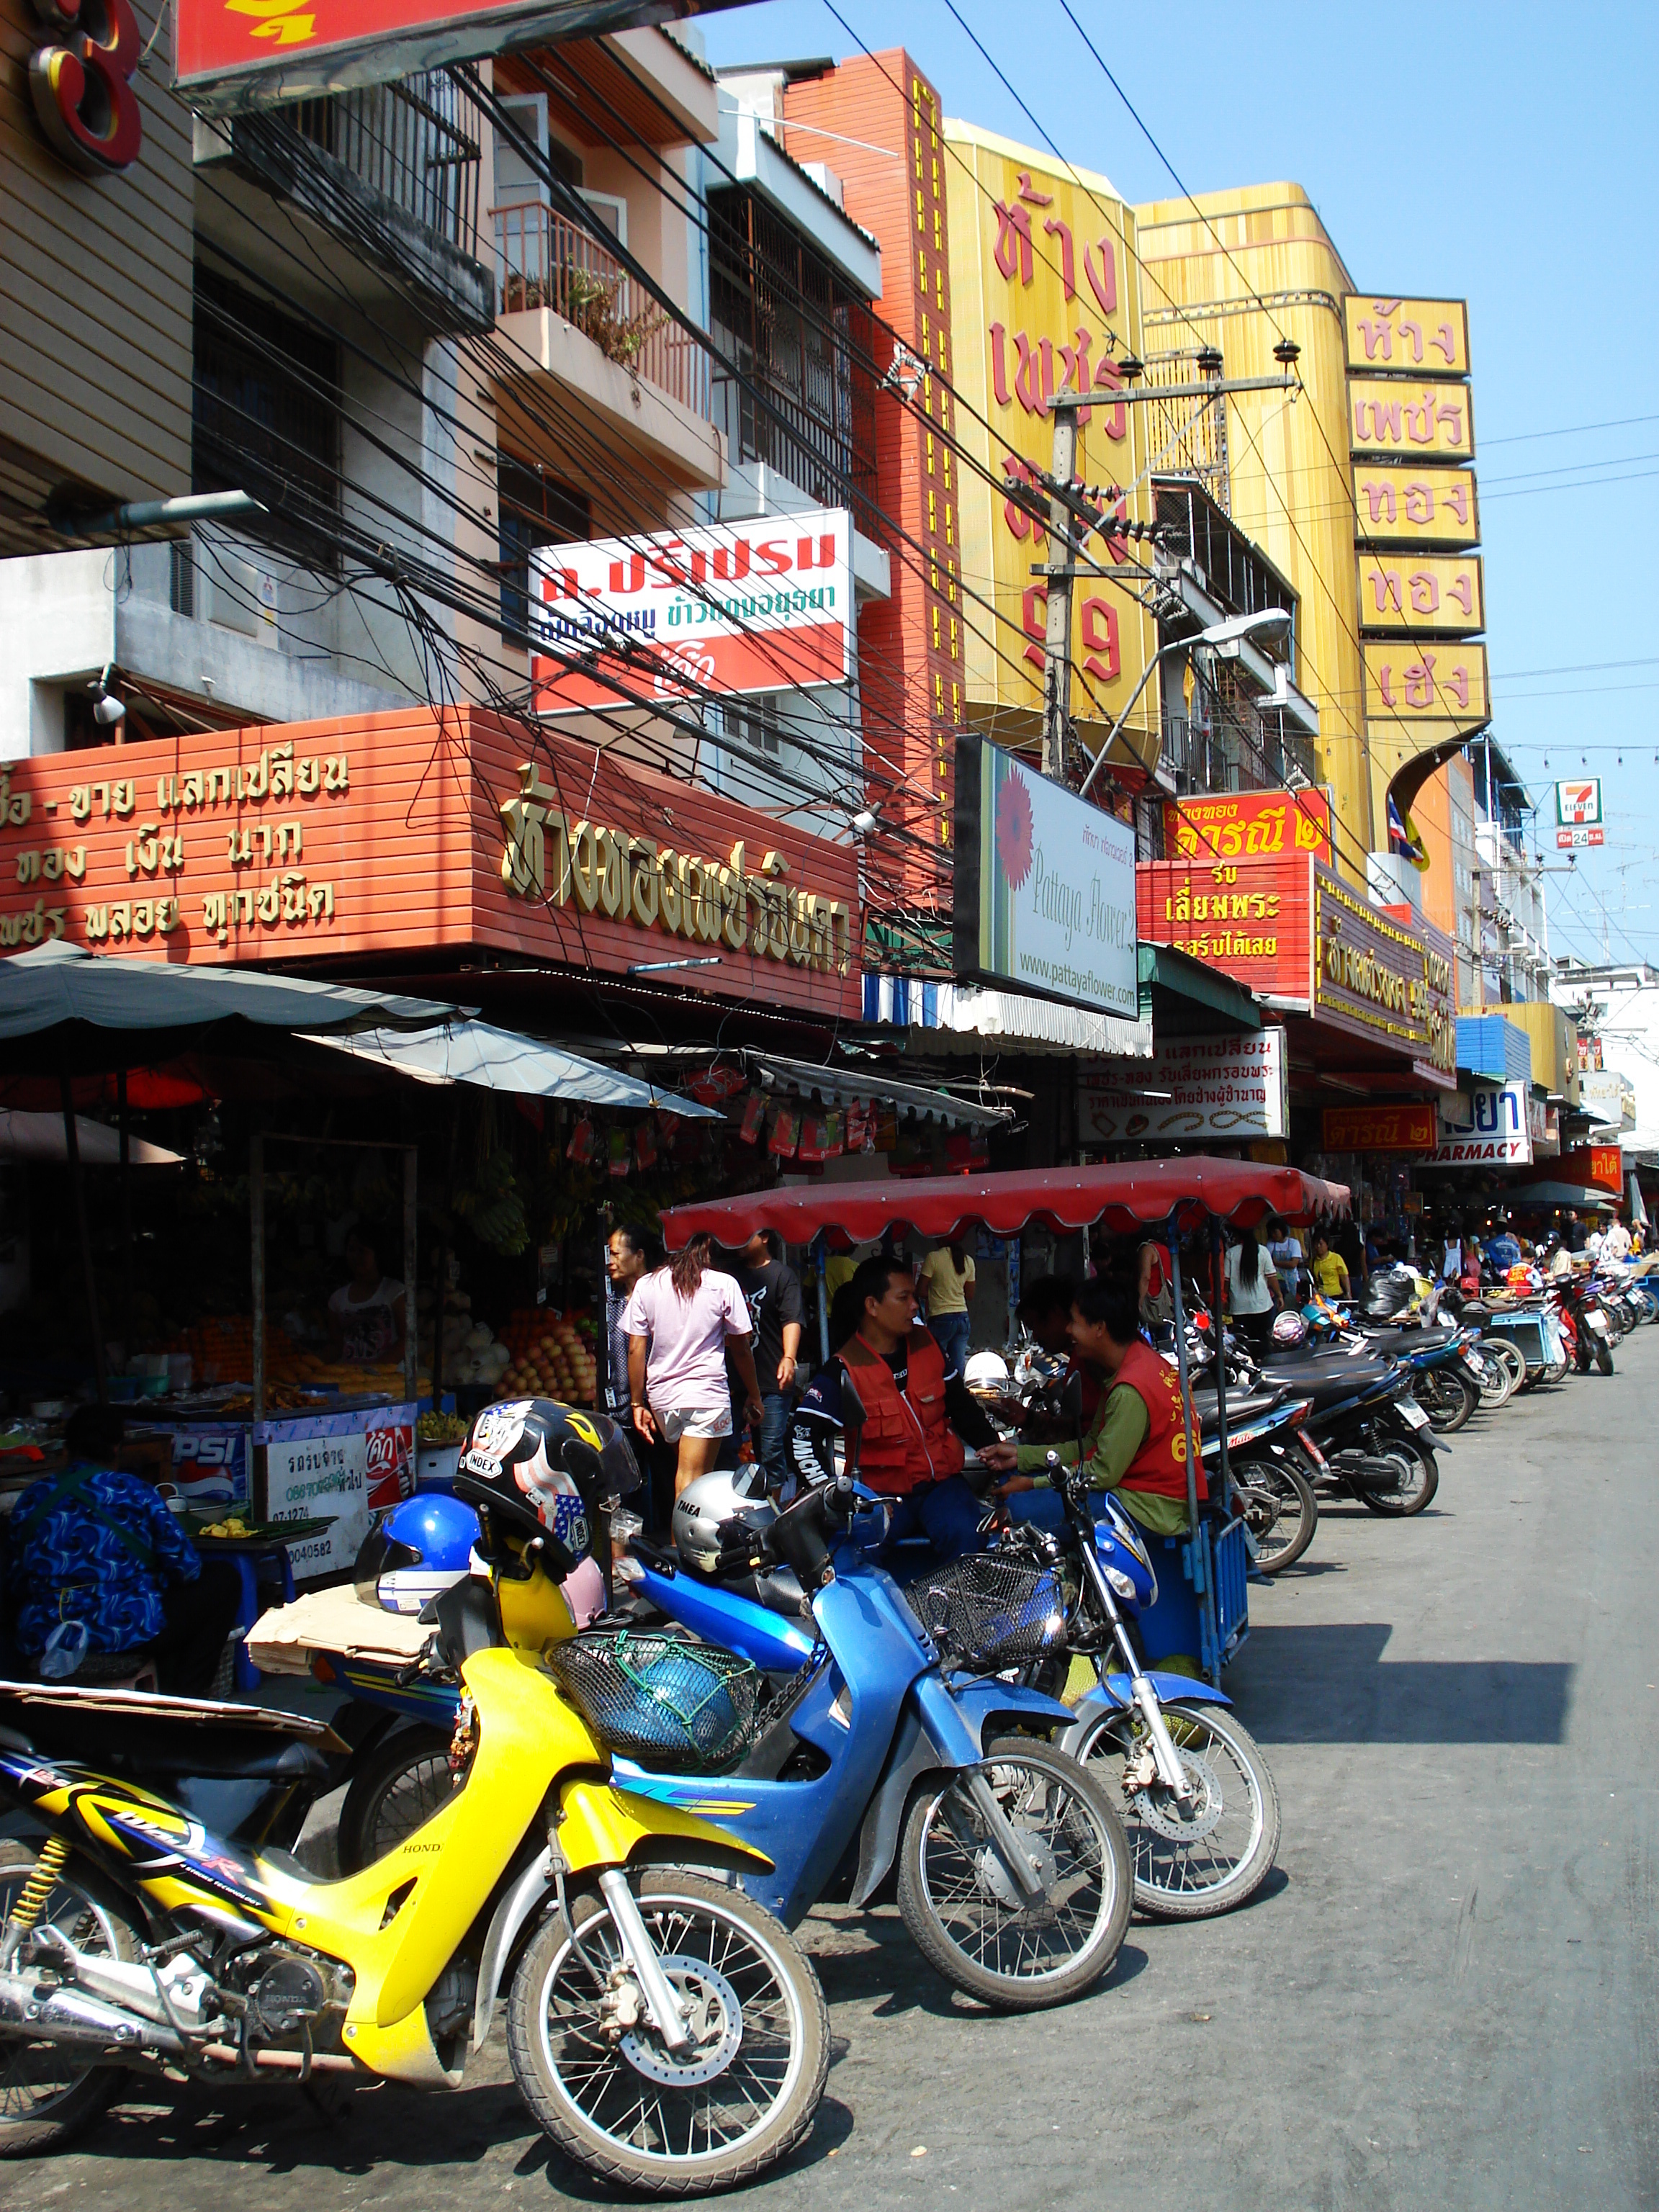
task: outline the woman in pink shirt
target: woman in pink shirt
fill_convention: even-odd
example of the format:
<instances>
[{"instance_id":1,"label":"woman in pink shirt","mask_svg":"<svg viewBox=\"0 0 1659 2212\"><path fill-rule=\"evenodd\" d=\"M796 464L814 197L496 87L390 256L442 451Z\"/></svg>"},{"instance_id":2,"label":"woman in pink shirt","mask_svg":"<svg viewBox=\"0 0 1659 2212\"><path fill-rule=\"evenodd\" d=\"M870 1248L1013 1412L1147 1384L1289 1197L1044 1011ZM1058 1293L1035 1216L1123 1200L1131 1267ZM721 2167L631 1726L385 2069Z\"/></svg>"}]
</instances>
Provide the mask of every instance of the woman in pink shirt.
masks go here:
<instances>
[{"instance_id":1,"label":"woman in pink shirt","mask_svg":"<svg viewBox=\"0 0 1659 2212\"><path fill-rule=\"evenodd\" d=\"M732 1434L731 1397L725 1369L728 1350L745 1395L745 1419L757 1427L763 1415L750 1341L752 1323L736 1278L710 1266L714 1240L707 1235L694 1237L670 1264L642 1278L635 1288L623 1322L629 1341L629 1382L635 1427L649 1443L659 1439L678 1448L674 1497L714 1465L722 1439Z\"/></svg>"}]
</instances>

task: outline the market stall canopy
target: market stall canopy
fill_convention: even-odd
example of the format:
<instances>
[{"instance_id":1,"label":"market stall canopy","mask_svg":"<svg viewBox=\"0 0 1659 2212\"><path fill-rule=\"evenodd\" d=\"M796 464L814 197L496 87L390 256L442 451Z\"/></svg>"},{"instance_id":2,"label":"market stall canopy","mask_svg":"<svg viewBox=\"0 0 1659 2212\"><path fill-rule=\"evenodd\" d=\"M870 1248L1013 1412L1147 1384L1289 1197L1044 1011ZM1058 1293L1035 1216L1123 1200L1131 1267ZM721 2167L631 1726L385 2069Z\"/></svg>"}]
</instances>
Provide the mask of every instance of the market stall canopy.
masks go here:
<instances>
[{"instance_id":1,"label":"market stall canopy","mask_svg":"<svg viewBox=\"0 0 1659 2212\"><path fill-rule=\"evenodd\" d=\"M391 1029L363 1030L343 1035L314 1036L311 1041L430 1085L465 1083L500 1091L618 1108L657 1109L687 1117L722 1119L718 1110L581 1057L562 1048L475 1020L459 1020L409 1034Z\"/></svg>"},{"instance_id":2,"label":"market stall canopy","mask_svg":"<svg viewBox=\"0 0 1659 2212\"><path fill-rule=\"evenodd\" d=\"M145 1034L144 1057L154 1055L154 1034L187 1031L230 1021L261 1029L311 1035L368 1029L403 1030L441 1024L458 1012L453 1006L274 973L94 955L59 939L0 961L0 1044L49 1036L59 1044L88 1032ZM112 1065L109 1038L97 1038L102 1065Z\"/></svg>"},{"instance_id":3,"label":"market stall canopy","mask_svg":"<svg viewBox=\"0 0 1659 2212\"><path fill-rule=\"evenodd\" d=\"M60 1114L0 1110L0 1158L67 1164L69 1154L64 1122ZM81 1163L92 1166L118 1165L120 1158L119 1133L105 1124L78 1115L75 1118L76 1146ZM181 1166L184 1156L138 1138L128 1139L128 1159L134 1167Z\"/></svg>"},{"instance_id":4,"label":"market stall canopy","mask_svg":"<svg viewBox=\"0 0 1659 2212\"><path fill-rule=\"evenodd\" d=\"M708 1232L726 1246L740 1246L757 1228L772 1227L789 1243L806 1244L822 1231L838 1246L871 1241L899 1226L943 1241L976 1224L1006 1237L1030 1224L1065 1231L1100 1225L1118 1235L1164 1225L1174 1212L1182 1235L1212 1213L1246 1227L1273 1216L1293 1222L1350 1212L1349 1188L1315 1178L1291 1168L1194 1156L1177 1159L1018 1172L782 1188L729 1200L679 1206L662 1214L663 1238L670 1249L680 1249L693 1235Z\"/></svg>"}]
</instances>

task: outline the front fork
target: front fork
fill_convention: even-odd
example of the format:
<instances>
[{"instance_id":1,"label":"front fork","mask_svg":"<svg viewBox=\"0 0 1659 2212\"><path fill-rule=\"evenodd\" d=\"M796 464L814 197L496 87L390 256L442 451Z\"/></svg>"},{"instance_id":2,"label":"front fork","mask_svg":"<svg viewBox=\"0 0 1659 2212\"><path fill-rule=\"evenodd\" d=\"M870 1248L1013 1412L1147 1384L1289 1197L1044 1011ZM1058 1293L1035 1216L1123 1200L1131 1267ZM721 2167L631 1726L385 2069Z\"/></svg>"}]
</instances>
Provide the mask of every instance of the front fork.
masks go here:
<instances>
[{"instance_id":1,"label":"front fork","mask_svg":"<svg viewBox=\"0 0 1659 2212\"><path fill-rule=\"evenodd\" d=\"M1185 1766L1177 1753L1154 1687L1144 1671L1119 1605L1086 1534L1080 1546L1084 1571L1108 1622L1130 1679L1134 1700L1146 1727L1159 1779L1181 1802L1188 1802L1194 1793Z\"/></svg>"}]
</instances>

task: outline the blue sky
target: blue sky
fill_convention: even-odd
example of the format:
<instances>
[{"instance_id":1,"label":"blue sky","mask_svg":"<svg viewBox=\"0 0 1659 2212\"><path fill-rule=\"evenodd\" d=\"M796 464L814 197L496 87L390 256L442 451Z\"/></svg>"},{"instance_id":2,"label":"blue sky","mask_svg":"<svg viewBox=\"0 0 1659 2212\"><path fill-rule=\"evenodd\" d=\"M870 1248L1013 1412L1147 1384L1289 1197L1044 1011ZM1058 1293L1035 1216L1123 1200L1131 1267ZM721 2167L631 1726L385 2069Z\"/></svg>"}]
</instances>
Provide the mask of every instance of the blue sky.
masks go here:
<instances>
[{"instance_id":1,"label":"blue sky","mask_svg":"<svg viewBox=\"0 0 1659 2212\"><path fill-rule=\"evenodd\" d=\"M1659 631L1641 548L1659 542L1659 289L1653 281L1659 206L1652 106L1659 70L1659 8L1480 4L1455 10L1197 4L1133 10L1073 0L1076 12L1182 183L1193 191L1289 178L1308 190L1360 287L1468 299L1496 732L1539 803L1539 842L1555 863L1552 783L1558 775L1603 776L1608 845L1547 882L1553 951L1659 961ZM834 0L852 37L823 0L768 0L699 20L715 64L906 46L939 87L947 111L1034 143L1038 132L939 0ZM1108 174L1130 201L1172 196L1176 186L1054 0L955 0L963 16L1062 152Z\"/></svg>"}]
</instances>

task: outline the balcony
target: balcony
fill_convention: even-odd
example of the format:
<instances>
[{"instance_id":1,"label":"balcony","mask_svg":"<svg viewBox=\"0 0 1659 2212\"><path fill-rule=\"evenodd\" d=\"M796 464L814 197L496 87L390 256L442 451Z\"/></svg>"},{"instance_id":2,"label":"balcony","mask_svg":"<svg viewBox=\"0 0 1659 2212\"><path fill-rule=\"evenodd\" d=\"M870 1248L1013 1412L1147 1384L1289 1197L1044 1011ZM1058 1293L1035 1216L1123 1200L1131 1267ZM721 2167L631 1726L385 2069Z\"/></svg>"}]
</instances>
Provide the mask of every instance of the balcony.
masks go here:
<instances>
[{"instance_id":1,"label":"balcony","mask_svg":"<svg viewBox=\"0 0 1659 2212\"><path fill-rule=\"evenodd\" d=\"M545 373L609 422L610 429L685 488L717 487L724 479L722 441L711 422L708 351L680 327L594 236L538 202L492 210L499 334L533 368Z\"/></svg>"},{"instance_id":2,"label":"balcony","mask_svg":"<svg viewBox=\"0 0 1659 2212\"><path fill-rule=\"evenodd\" d=\"M216 122L196 118L196 161L227 161L244 179L278 196L339 240L371 269L392 270L435 330L485 331L494 317L489 272L475 260L480 147L465 127L460 91L448 73L434 71L391 83L297 101L284 113L246 113Z\"/></svg>"}]
</instances>

